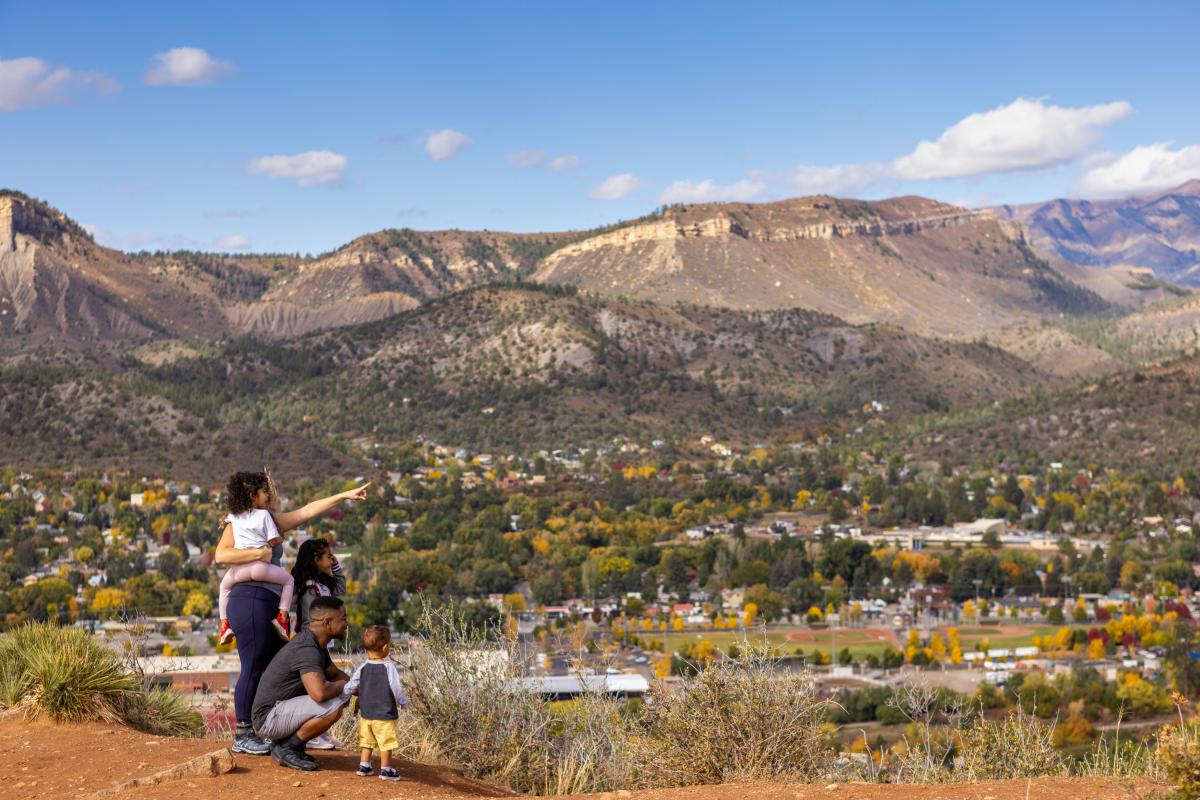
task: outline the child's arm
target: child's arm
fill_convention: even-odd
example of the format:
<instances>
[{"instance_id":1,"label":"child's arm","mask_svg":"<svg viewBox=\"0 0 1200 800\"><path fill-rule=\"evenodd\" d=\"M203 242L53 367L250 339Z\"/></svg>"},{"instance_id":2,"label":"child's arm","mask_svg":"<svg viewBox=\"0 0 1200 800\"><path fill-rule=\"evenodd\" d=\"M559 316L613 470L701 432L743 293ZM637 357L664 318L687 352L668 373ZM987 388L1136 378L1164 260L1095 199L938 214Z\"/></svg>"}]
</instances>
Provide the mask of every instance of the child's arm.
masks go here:
<instances>
[{"instance_id":1,"label":"child's arm","mask_svg":"<svg viewBox=\"0 0 1200 800\"><path fill-rule=\"evenodd\" d=\"M344 700L348 698L352 695L357 694L359 685L364 662L354 670L353 675L343 688L340 697Z\"/></svg>"},{"instance_id":2,"label":"child's arm","mask_svg":"<svg viewBox=\"0 0 1200 800\"><path fill-rule=\"evenodd\" d=\"M243 550L235 548L232 525L227 523L224 529L214 555L215 563L222 565L231 565L244 564L259 561L270 562L272 556L270 548L260 548L252 550Z\"/></svg>"},{"instance_id":3,"label":"child's arm","mask_svg":"<svg viewBox=\"0 0 1200 800\"><path fill-rule=\"evenodd\" d=\"M388 662L388 672L389 684L396 702L399 707L407 709L409 705L407 697L402 686L398 670L394 663Z\"/></svg>"},{"instance_id":4,"label":"child's arm","mask_svg":"<svg viewBox=\"0 0 1200 800\"><path fill-rule=\"evenodd\" d=\"M345 500L362 500L366 498L366 490L372 484L368 483L354 489L314 501L295 511L279 512L274 514L274 520L280 531L285 532L293 529L316 517L323 515Z\"/></svg>"}]
</instances>

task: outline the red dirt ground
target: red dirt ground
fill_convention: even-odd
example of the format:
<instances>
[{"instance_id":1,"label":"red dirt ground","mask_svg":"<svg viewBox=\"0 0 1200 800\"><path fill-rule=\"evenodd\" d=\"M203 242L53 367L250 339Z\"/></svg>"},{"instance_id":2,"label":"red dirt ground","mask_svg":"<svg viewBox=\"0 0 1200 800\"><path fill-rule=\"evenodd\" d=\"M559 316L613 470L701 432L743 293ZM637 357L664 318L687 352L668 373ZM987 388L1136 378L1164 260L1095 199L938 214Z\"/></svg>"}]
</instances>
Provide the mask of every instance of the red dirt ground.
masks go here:
<instances>
[{"instance_id":1,"label":"red dirt ground","mask_svg":"<svg viewBox=\"0 0 1200 800\"><path fill-rule=\"evenodd\" d=\"M225 743L208 740L165 739L142 734L114 725L63 725L0 719L0 759L6 778L5 800L33 798L84 798L115 783L154 773L220 747ZM357 755L350 752L314 753L322 769L312 774L282 769L265 757L236 756L235 770L219 777L186 778L120 792L116 797L131 800L208 800L215 797L254 800L394 798L404 800L502 797L509 793L463 777L452 769L400 761L397 766L404 780L392 783L353 775ZM1156 787L1141 785L1137 791L1114 779L1038 779L995 782L911 786L907 785L837 784L833 786L762 782L577 796L594 800L837 800L1125 800L1145 796Z\"/></svg>"}]
</instances>

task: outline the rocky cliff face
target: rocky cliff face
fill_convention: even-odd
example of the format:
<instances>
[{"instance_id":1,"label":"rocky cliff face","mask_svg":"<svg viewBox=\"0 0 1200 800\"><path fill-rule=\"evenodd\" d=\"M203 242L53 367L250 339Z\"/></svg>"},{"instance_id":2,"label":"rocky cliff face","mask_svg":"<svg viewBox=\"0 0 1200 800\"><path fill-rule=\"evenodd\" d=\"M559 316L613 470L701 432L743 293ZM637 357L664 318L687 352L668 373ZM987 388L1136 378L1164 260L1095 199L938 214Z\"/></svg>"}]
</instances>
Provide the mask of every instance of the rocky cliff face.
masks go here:
<instances>
[{"instance_id":1,"label":"rocky cliff face","mask_svg":"<svg viewBox=\"0 0 1200 800\"><path fill-rule=\"evenodd\" d=\"M1025 248L991 211L973 212L921 198L901 198L871 203L814 197L772 203L687 206L668 209L664 216L563 246L545 258L534 277L539 282L568 284L597 293L669 303L683 302L739 309L810 308L857 323L891 322L922 333L949 336L973 335L1056 311L1055 289L1079 290Z\"/></svg>"},{"instance_id":2,"label":"rocky cliff face","mask_svg":"<svg viewBox=\"0 0 1200 800\"><path fill-rule=\"evenodd\" d=\"M1000 217L1018 222L1028 230L1030 239L1036 247L1078 264L1090 266L1118 266L1150 268L1158 278L1200 287L1200 180L1194 180L1173 189L1150 196L1097 201L1059 199L1045 203L1000 207L994 210Z\"/></svg>"},{"instance_id":3,"label":"rocky cliff face","mask_svg":"<svg viewBox=\"0 0 1200 800\"><path fill-rule=\"evenodd\" d=\"M120 253L97 246L83 229L60 212L23 195L8 193L0 195L0 335L0 355L10 355L48 345L70 353L167 337L196 337L201 330L212 330L218 337L226 331L222 320L213 318L188 290Z\"/></svg>"}]
</instances>

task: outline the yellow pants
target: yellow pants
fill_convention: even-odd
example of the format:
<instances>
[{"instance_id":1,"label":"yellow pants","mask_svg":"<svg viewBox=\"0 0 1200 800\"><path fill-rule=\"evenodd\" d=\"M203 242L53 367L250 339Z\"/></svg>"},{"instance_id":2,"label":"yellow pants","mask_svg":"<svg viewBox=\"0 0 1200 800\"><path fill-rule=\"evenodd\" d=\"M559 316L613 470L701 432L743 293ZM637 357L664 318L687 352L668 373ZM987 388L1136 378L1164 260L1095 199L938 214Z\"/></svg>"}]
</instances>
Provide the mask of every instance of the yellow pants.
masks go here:
<instances>
[{"instance_id":1,"label":"yellow pants","mask_svg":"<svg viewBox=\"0 0 1200 800\"><path fill-rule=\"evenodd\" d=\"M381 751L393 751L399 748L397 725L396 720L368 720L360 717L358 732L360 749L365 749L369 748Z\"/></svg>"}]
</instances>

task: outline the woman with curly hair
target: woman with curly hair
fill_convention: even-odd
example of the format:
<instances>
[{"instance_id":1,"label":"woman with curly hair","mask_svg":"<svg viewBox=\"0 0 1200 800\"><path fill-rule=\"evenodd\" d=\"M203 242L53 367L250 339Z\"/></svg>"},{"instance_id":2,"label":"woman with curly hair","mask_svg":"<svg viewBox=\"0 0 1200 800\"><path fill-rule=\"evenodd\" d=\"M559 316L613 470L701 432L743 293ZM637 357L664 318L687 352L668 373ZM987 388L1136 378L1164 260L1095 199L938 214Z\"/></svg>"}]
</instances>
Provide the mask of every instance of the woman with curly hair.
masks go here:
<instances>
[{"instance_id":1,"label":"woman with curly hair","mask_svg":"<svg viewBox=\"0 0 1200 800\"><path fill-rule=\"evenodd\" d=\"M284 643L274 626L280 607L281 584L251 579L235 584L229 592L227 607L228 620L234 633L241 669L233 692L237 726L232 750L237 753L268 755L271 745L256 735L252 723L252 708L255 694L264 671ZM345 500L365 500L369 484L311 502L297 510L281 512L276 509L279 494L272 490L270 476L264 471L251 481L257 489L264 485L268 488L267 512L279 536L328 512ZM222 565L244 565L258 562L279 565L282 554L282 545L243 549L236 546L233 523L227 521L216 549L215 562Z\"/></svg>"},{"instance_id":2,"label":"woman with curly hair","mask_svg":"<svg viewBox=\"0 0 1200 800\"><path fill-rule=\"evenodd\" d=\"M224 521L232 526L234 547L239 550L257 550L264 547L274 548L282 544L282 538L271 514L270 507L273 493L269 476L264 473L238 472L227 483L227 506L229 514ZM227 615L229 594L236 584L248 581L259 581L278 585L280 589L278 613L271 622L278 635L285 641L290 638L290 609L294 588L292 576L280 566L270 562L255 561L249 563L232 565L227 571L220 584L219 604L220 628L218 634L218 643L227 644L235 637Z\"/></svg>"}]
</instances>

